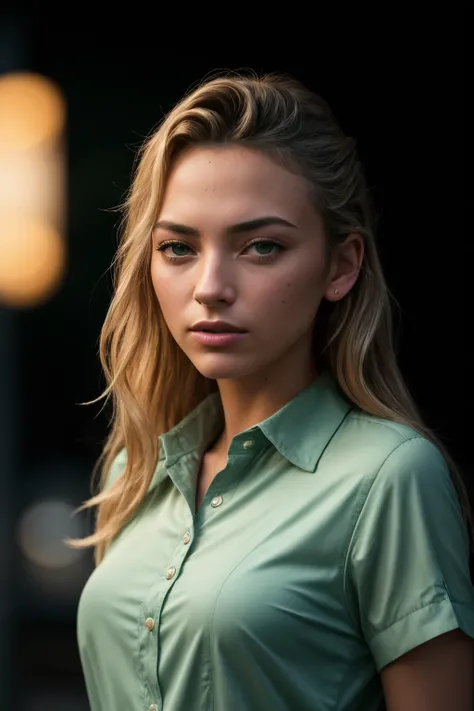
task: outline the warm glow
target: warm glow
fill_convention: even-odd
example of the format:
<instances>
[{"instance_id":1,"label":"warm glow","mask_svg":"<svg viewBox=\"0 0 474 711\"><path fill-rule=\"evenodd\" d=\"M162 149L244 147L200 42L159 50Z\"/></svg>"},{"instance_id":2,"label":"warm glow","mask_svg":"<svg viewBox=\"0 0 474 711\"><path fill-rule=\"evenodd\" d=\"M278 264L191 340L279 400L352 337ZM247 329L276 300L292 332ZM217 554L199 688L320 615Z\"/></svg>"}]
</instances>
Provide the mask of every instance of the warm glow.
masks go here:
<instances>
[{"instance_id":1,"label":"warm glow","mask_svg":"<svg viewBox=\"0 0 474 711\"><path fill-rule=\"evenodd\" d=\"M0 221L3 221L4 213L18 212L37 216L43 221L51 223L62 233L64 218L65 171L63 146L61 141L43 144L26 151L10 152L6 154L0 154Z\"/></svg>"},{"instance_id":2,"label":"warm glow","mask_svg":"<svg viewBox=\"0 0 474 711\"><path fill-rule=\"evenodd\" d=\"M64 242L65 210L65 165L64 144L65 102L58 87L47 78L33 73L17 72L0 76L0 301L9 306L18 307L31 307L52 297L63 277L66 251Z\"/></svg>"},{"instance_id":3,"label":"warm glow","mask_svg":"<svg viewBox=\"0 0 474 711\"><path fill-rule=\"evenodd\" d=\"M0 155L10 151L27 150L42 142L58 136L62 131L65 119L65 107L61 92L52 81L43 76L32 73L20 72L0 76Z\"/></svg>"},{"instance_id":4,"label":"warm glow","mask_svg":"<svg viewBox=\"0 0 474 711\"><path fill-rule=\"evenodd\" d=\"M64 243L57 231L52 227L38 218L18 213L3 213L0 220L0 300L11 306L21 307L33 305L48 298L58 287L64 272L65 252Z\"/></svg>"}]
</instances>

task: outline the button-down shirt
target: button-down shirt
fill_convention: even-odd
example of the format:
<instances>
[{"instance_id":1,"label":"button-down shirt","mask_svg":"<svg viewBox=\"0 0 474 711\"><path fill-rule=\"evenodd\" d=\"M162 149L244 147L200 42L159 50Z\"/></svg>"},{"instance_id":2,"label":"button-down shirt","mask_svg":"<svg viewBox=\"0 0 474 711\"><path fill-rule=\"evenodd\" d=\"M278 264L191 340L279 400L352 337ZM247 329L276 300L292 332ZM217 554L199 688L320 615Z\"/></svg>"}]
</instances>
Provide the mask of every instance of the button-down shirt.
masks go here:
<instances>
[{"instance_id":1,"label":"button-down shirt","mask_svg":"<svg viewBox=\"0 0 474 711\"><path fill-rule=\"evenodd\" d=\"M459 627L474 638L474 591L469 574L468 535L458 499L444 459L433 444L408 427L364 413L349 403L327 371L269 418L232 437L226 466L213 480L197 511L195 507L196 483L203 454L223 429L224 419L219 393L213 393L171 430L160 436L160 454L149 490L140 510L120 533L83 588L78 610L78 642L91 711L377 711L383 696L379 670L398 657L434 637ZM108 486L125 470L126 451L119 452L109 473Z\"/></svg>"}]
</instances>

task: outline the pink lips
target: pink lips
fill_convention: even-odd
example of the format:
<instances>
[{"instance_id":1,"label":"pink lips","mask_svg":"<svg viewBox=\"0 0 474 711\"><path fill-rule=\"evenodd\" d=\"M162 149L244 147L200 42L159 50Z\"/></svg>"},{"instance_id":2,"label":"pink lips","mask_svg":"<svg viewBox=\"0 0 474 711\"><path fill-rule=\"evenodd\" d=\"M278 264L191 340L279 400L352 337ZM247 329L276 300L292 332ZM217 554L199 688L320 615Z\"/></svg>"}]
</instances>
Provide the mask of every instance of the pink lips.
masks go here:
<instances>
[{"instance_id":1,"label":"pink lips","mask_svg":"<svg viewBox=\"0 0 474 711\"><path fill-rule=\"evenodd\" d=\"M245 337L248 334L244 332L218 332L191 331L191 333L196 340L204 345L221 346L229 345L237 342Z\"/></svg>"}]
</instances>

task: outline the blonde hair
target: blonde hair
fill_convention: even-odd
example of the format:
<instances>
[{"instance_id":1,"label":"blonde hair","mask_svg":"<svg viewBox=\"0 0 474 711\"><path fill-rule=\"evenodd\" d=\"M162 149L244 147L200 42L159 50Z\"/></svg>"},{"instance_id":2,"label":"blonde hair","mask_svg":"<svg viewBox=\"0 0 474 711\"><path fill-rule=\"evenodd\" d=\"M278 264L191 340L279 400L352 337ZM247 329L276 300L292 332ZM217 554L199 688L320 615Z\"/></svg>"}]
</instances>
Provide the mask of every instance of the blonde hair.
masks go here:
<instances>
[{"instance_id":1,"label":"blonde hair","mask_svg":"<svg viewBox=\"0 0 474 711\"><path fill-rule=\"evenodd\" d=\"M365 252L359 278L345 298L336 302L323 301L317 314L314 335L314 354L318 369L329 368L345 395L362 411L409 426L433 442L443 454L450 471L470 534L470 544L474 543L474 526L471 506L462 475L441 442L423 422L397 366L392 330L391 297L383 275L374 238L375 222L366 180L352 139L345 136L324 100L290 77L272 74L263 76L227 74L213 78L194 89L175 106L141 148L134 178L123 207L124 217L121 240L112 265L114 294L101 331L99 354L107 385L101 396L85 405L112 399L111 429L92 473L92 481L101 467L100 491L82 504L76 511L97 507L94 533L82 539L66 539L66 543L75 549L94 546L95 562L99 564L111 542L139 508L147 492L158 461L160 434L169 430L217 388L216 381L204 378L175 343L164 321L152 285L150 271L152 229L158 215L166 181L175 158L190 145L237 143L266 153L306 178L312 188L311 197L324 220L328 253L351 232L363 236ZM121 450L126 451L121 475L107 485L112 464Z\"/></svg>"}]
</instances>

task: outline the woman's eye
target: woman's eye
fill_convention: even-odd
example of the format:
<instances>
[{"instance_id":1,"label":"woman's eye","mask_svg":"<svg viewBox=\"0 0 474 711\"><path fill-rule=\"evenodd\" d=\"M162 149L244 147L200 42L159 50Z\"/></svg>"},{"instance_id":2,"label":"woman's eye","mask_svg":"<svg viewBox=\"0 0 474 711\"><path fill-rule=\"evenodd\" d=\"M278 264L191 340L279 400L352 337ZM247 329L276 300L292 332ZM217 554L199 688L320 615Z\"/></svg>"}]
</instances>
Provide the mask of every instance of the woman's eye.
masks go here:
<instances>
[{"instance_id":1,"label":"woman's eye","mask_svg":"<svg viewBox=\"0 0 474 711\"><path fill-rule=\"evenodd\" d=\"M258 247L259 251L263 246L263 254L258 253L253 255L257 260L269 260L276 257L280 252L284 251L285 248L275 242L268 240L256 240L245 248L244 252L246 252L252 248ZM156 250L162 253L165 258L172 262L180 261L189 255L189 253L180 253L181 249L187 250L191 249L189 246L182 242L176 241L169 241L161 244ZM170 248L177 251L171 256L165 252ZM274 249L269 251L269 247Z\"/></svg>"},{"instance_id":2,"label":"woman's eye","mask_svg":"<svg viewBox=\"0 0 474 711\"><path fill-rule=\"evenodd\" d=\"M172 242L170 243L165 243L161 245L158 249L158 251L162 252L166 255L164 256L170 256L165 254L165 250L169 248L170 247L174 249L177 248L182 248L189 249L189 247L183 243L176 242ZM186 254L180 254L178 250L178 257L183 257L188 255Z\"/></svg>"}]
</instances>

